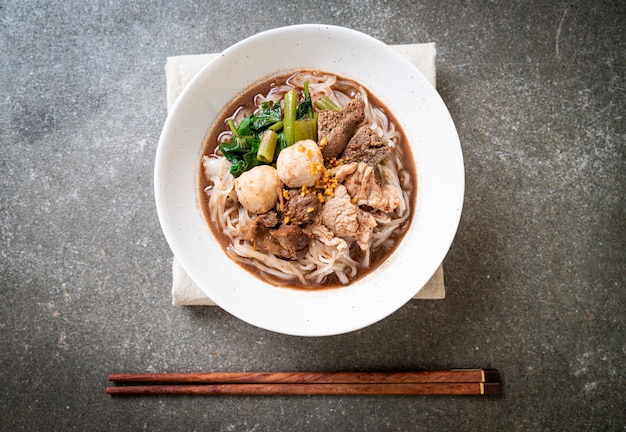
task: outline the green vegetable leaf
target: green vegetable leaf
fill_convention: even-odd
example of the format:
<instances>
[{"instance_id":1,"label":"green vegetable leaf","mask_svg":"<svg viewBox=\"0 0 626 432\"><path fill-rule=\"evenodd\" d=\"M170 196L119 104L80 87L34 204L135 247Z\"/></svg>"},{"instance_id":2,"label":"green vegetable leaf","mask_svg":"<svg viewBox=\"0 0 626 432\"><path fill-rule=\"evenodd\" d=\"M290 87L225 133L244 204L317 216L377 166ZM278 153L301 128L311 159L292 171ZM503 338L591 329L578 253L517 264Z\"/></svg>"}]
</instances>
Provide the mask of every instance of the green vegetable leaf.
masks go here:
<instances>
[{"instance_id":1,"label":"green vegetable leaf","mask_svg":"<svg viewBox=\"0 0 626 432\"><path fill-rule=\"evenodd\" d=\"M259 135L270 126L282 120L282 112L280 104L271 101L263 103L261 108L255 113L247 116L243 119L237 128L238 134L243 136L250 135Z\"/></svg>"},{"instance_id":2,"label":"green vegetable leaf","mask_svg":"<svg viewBox=\"0 0 626 432\"><path fill-rule=\"evenodd\" d=\"M313 118L313 107L311 97L308 88L308 81L304 81L304 98L302 102L298 106L296 110L296 119L298 120L308 118Z\"/></svg>"},{"instance_id":3,"label":"green vegetable leaf","mask_svg":"<svg viewBox=\"0 0 626 432\"><path fill-rule=\"evenodd\" d=\"M241 123L237 126L237 130L239 134L240 135L244 136L248 136L253 135L253 132L251 128L254 118L253 120L253 115L251 115L244 118Z\"/></svg>"},{"instance_id":4,"label":"green vegetable leaf","mask_svg":"<svg viewBox=\"0 0 626 432\"><path fill-rule=\"evenodd\" d=\"M249 152L244 155L244 160L246 164L246 171L251 169L255 167L256 166L261 164L257 157L257 153L255 152Z\"/></svg>"},{"instance_id":5,"label":"green vegetable leaf","mask_svg":"<svg viewBox=\"0 0 626 432\"><path fill-rule=\"evenodd\" d=\"M224 154L229 153L243 153L248 152L251 146L246 137L240 136L236 137L233 137L230 142L222 142L220 145L220 149ZM247 138L252 138L251 136Z\"/></svg>"},{"instance_id":6,"label":"green vegetable leaf","mask_svg":"<svg viewBox=\"0 0 626 432\"><path fill-rule=\"evenodd\" d=\"M254 132L258 133L265 130L269 126L282 120L282 112L280 104L270 101L263 103L261 109L257 113L252 116L251 121L251 128Z\"/></svg>"},{"instance_id":7,"label":"green vegetable leaf","mask_svg":"<svg viewBox=\"0 0 626 432\"><path fill-rule=\"evenodd\" d=\"M274 160L276 160L280 152L281 151L287 147L288 147L285 137L284 133L281 131L278 135L277 140Z\"/></svg>"},{"instance_id":8,"label":"green vegetable leaf","mask_svg":"<svg viewBox=\"0 0 626 432\"><path fill-rule=\"evenodd\" d=\"M231 161L231 165L230 172L235 178L239 176L244 172L246 171L246 164L244 160L242 159L229 160Z\"/></svg>"},{"instance_id":9,"label":"green vegetable leaf","mask_svg":"<svg viewBox=\"0 0 626 432\"><path fill-rule=\"evenodd\" d=\"M227 141L220 143L219 148L224 155L231 163L230 173L235 177L237 177L242 173L259 164L256 154L258 150L259 140L257 136L249 136L243 137L233 137L229 143Z\"/></svg>"}]
</instances>

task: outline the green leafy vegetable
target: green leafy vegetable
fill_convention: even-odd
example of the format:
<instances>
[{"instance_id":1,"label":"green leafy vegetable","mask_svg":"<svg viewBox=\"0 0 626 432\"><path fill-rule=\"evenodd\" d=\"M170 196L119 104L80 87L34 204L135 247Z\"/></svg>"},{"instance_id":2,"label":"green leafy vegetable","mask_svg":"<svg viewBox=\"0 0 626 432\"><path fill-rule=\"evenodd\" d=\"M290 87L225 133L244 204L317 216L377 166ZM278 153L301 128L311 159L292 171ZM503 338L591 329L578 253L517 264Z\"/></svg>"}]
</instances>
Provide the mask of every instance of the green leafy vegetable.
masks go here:
<instances>
[{"instance_id":1,"label":"green leafy vegetable","mask_svg":"<svg viewBox=\"0 0 626 432\"><path fill-rule=\"evenodd\" d=\"M256 158L259 142L258 138L252 136L247 137L233 137L230 142L224 142L220 143L219 148L224 155L231 163L230 173L235 177L237 177L246 171L259 164L259 162ZM245 143L245 145L240 144Z\"/></svg>"},{"instance_id":2,"label":"green leafy vegetable","mask_svg":"<svg viewBox=\"0 0 626 432\"><path fill-rule=\"evenodd\" d=\"M246 171L260 164L274 163L281 150L297 141L304 139L310 139L317 140L317 114L314 110L308 86L308 82L304 82L303 100L298 105L298 93L294 90L289 92L285 95L282 110L280 104L272 101L264 102L256 112L247 116L236 127L232 119L227 122L232 134L231 140L220 143L219 149L231 163L230 171L233 176L237 177Z\"/></svg>"},{"instance_id":3,"label":"green leafy vegetable","mask_svg":"<svg viewBox=\"0 0 626 432\"><path fill-rule=\"evenodd\" d=\"M225 141L219 144L220 150L231 163L230 173L234 176L237 177L246 171L262 163L258 158L257 155L262 136L265 130L271 127L281 129L279 124L282 120L282 111L280 105L271 101L263 103L261 107L257 112L245 117L238 126L235 126L232 119L228 121L228 125L232 133L232 137L229 142Z\"/></svg>"},{"instance_id":4,"label":"green leafy vegetable","mask_svg":"<svg viewBox=\"0 0 626 432\"><path fill-rule=\"evenodd\" d=\"M260 132L264 130L270 126L282 120L282 112L280 104L270 101L262 104L262 108L257 113L249 118L252 118L250 127L253 132Z\"/></svg>"}]
</instances>

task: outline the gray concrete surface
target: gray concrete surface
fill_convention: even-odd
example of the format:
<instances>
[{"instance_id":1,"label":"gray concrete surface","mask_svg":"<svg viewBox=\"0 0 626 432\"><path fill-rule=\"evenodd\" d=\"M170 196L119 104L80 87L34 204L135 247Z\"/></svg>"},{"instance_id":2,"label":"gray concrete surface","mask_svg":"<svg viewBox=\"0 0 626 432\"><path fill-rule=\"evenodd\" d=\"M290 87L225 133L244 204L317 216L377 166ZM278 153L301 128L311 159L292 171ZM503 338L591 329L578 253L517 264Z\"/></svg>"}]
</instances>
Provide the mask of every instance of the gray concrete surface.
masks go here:
<instances>
[{"instance_id":1,"label":"gray concrete surface","mask_svg":"<svg viewBox=\"0 0 626 432\"><path fill-rule=\"evenodd\" d=\"M626 426L625 377L625 139L626 5L623 1L367 2L256 1L104 2L0 1L0 342L0 430L26 430L421 431L623 430ZM466 203L459 231L445 264L448 295L445 301L413 301L380 323L352 334L312 339L285 336L254 328L215 308L183 308L170 305L170 252L159 227L153 199L152 172L158 138L166 115L164 66L167 56L220 51L240 39L269 28L308 21L344 25L368 33L390 44L436 41L438 49L438 88L458 127L467 167ZM350 370L491 367L501 370L505 393L499 398L451 397L172 397L112 398L104 394L109 372L228 370Z\"/></svg>"}]
</instances>

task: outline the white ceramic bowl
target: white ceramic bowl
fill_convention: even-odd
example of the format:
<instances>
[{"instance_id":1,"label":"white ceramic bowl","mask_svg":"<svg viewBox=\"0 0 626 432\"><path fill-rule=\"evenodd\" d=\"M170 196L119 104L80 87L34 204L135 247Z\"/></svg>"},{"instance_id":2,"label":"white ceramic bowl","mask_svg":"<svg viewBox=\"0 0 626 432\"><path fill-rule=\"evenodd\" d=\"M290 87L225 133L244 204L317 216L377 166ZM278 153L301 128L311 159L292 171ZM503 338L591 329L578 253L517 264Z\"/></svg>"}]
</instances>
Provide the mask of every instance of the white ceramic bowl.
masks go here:
<instances>
[{"instance_id":1,"label":"white ceramic bowl","mask_svg":"<svg viewBox=\"0 0 626 432\"><path fill-rule=\"evenodd\" d=\"M412 63L383 43L365 34L341 27L314 24L292 26L266 31L244 40L225 50L198 73L178 98L165 123L157 150L155 170L155 199L160 223L174 255L195 283L220 307L244 321L267 330L297 336L320 336L341 334L363 328L388 316L408 302L427 282L443 260L453 240L460 219L464 190L464 171L462 154L456 129L446 107L437 92ZM391 110L402 125L416 161L418 186L415 216L409 231L392 256L375 271L348 286L330 290L306 291L275 287L260 280L229 259L213 236L198 206L196 194L198 167L203 139L221 110L244 89L270 75L295 69L317 69L354 79L370 90Z\"/></svg>"}]
</instances>

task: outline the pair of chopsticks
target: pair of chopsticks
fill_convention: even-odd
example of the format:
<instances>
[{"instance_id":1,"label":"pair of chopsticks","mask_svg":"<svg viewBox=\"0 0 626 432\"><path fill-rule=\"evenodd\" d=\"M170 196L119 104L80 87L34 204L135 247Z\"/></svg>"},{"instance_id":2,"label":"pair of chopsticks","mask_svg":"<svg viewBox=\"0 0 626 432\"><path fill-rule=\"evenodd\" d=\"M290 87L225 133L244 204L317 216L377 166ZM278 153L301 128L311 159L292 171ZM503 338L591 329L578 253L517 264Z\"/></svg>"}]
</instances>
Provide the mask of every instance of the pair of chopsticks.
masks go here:
<instances>
[{"instance_id":1,"label":"pair of chopsticks","mask_svg":"<svg viewBox=\"0 0 626 432\"><path fill-rule=\"evenodd\" d=\"M182 395L495 395L500 394L499 372L493 369L457 369L451 370L400 372L230 372L195 373L128 374L110 374L109 380L119 385L106 387L106 393L112 395L150 395L159 394Z\"/></svg>"}]
</instances>

